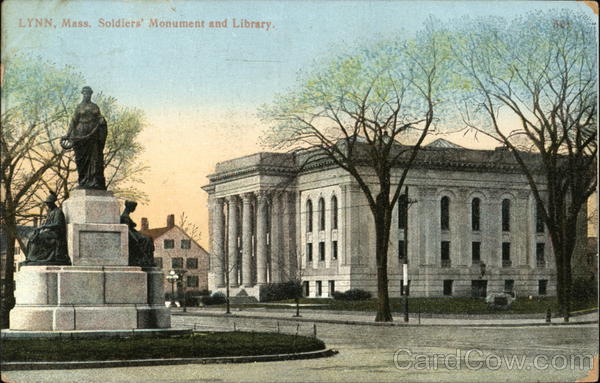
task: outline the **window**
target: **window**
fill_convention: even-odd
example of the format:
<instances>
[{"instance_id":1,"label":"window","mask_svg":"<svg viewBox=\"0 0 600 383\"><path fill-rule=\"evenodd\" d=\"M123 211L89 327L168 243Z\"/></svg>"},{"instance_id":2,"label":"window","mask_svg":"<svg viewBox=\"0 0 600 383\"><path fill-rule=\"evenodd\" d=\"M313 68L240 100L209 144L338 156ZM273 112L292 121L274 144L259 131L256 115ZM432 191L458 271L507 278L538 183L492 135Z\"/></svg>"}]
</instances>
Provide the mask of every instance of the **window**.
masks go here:
<instances>
[{"instance_id":1,"label":"window","mask_svg":"<svg viewBox=\"0 0 600 383\"><path fill-rule=\"evenodd\" d=\"M187 258L186 261L186 268L189 269L197 269L198 267L198 258Z\"/></svg>"},{"instance_id":2,"label":"window","mask_svg":"<svg viewBox=\"0 0 600 383\"><path fill-rule=\"evenodd\" d=\"M174 240L172 239L165 239L164 242L164 249L173 249L174 247Z\"/></svg>"},{"instance_id":3,"label":"window","mask_svg":"<svg viewBox=\"0 0 600 383\"><path fill-rule=\"evenodd\" d=\"M337 197L334 195L331 200L331 223L332 229L338 229L338 208Z\"/></svg>"},{"instance_id":4,"label":"window","mask_svg":"<svg viewBox=\"0 0 600 383\"><path fill-rule=\"evenodd\" d=\"M547 293L547 286L548 280L539 280L538 283L538 294L541 295L546 295Z\"/></svg>"},{"instance_id":5,"label":"window","mask_svg":"<svg viewBox=\"0 0 600 383\"><path fill-rule=\"evenodd\" d=\"M510 250L511 245L510 242L503 242L502 245L502 266L504 267L508 267L512 266Z\"/></svg>"},{"instance_id":6,"label":"window","mask_svg":"<svg viewBox=\"0 0 600 383\"><path fill-rule=\"evenodd\" d=\"M338 244L337 240L333 240L335 241L332 241L332 260L337 260L338 258Z\"/></svg>"},{"instance_id":7,"label":"window","mask_svg":"<svg viewBox=\"0 0 600 383\"><path fill-rule=\"evenodd\" d=\"M322 294L322 281L316 281L316 296L321 296Z\"/></svg>"},{"instance_id":8,"label":"window","mask_svg":"<svg viewBox=\"0 0 600 383\"><path fill-rule=\"evenodd\" d=\"M536 208L536 232L539 233L544 233L544 228L543 213L542 215L543 209L543 204L539 203L537 203Z\"/></svg>"},{"instance_id":9,"label":"window","mask_svg":"<svg viewBox=\"0 0 600 383\"><path fill-rule=\"evenodd\" d=\"M191 247L191 240L187 239L183 239L182 241L181 239L181 249L190 249Z\"/></svg>"},{"instance_id":10,"label":"window","mask_svg":"<svg viewBox=\"0 0 600 383\"><path fill-rule=\"evenodd\" d=\"M504 292L507 293L512 294L514 291L514 280L510 279L504 281Z\"/></svg>"},{"instance_id":11,"label":"window","mask_svg":"<svg viewBox=\"0 0 600 383\"><path fill-rule=\"evenodd\" d=\"M319 261L325 261L325 242L319 242Z\"/></svg>"},{"instance_id":12,"label":"window","mask_svg":"<svg viewBox=\"0 0 600 383\"><path fill-rule=\"evenodd\" d=\"M398 257L400 261L404 261L403 260L405 256L405 241L403 240L399 240L398 243Z\"/></svg>"},{"instance_id":13,"label":"window","mask_svg":"<svg viewBox=\"0 0 600 383\"><path fill-rule=\"evenodd\" d=\"M183 267L183 258L172 258L171 261L171 267L174 269L182 269Z\"/></svg>"},{"instance_id":14,"label":"window","mask_svg":"<svg viewBox=\"0 0 600 383\"><path fill-rule=\"evenodd\" d=\"M472 201L471 206L471 220L472 230L475 231L480 231L480 199L475 197Z\"/></svg>"},{"instance_id":15,"label":"window","mask_svg":"<svg viewBox=\"0 0 600 383\"><path fill-rule=\"evenodd\" d=\"M307 221L307 232L312 232L313 228L313 212L312 201L309 199L306 204L306 211L307 217L306 215Z\"/></svg>"},{"instance_id":16,"label":"window","mask_svg":"<svg viewBox=\"0 0 600 383\"><path fill-rule=\"evenodd\" d=\"M154 257L154 261L157 268L158 267L162 269L163 267L163 259L160 257Z\"/></svg>"},{"instance_id":17,"label":"window","mask_svg":"<svg viewBox=\"0 0 600 383\"><path fill-rule=\"evenodd\" d=\"M502 231L506 232L510 231L510 200L508 199L504 199L503 201L502 199L501 211L502 227Z\"/></svg>"},{"instance_id":18,"label":"window","mask_svg":"<svg viewBox=\"0 0 600 383\"><path fill-rule=\"evenodd\" d=\"M406 218L407 209L406 196L407 195L403 194L399 197L397 204L398 204L398 228L401 229L405 229L406 227Z\"/></svg>"},{"instance_id":19,"label":"window","mask_svg":"<svg viewBox=\"0 0 600 383\"><path fill-rule=\"evenodd\" d=\"M329 296L333 296L333 294L335 290L335 280L329 280Z\"/></svg>"},{"instance_id":20,"label":"window","mask_svg":"<svg viewBox=\"0 0 600 383\"><path fill-rule=\"evenodd\" d=\"M194 288L194 287L198 287L199 283L199 279L198 276L187 276L186 283L187 283L187 287Z\"/></svg>"},{"instance_id":21,"label":"window","mask_svg":"<svg viewBox=\"0 0 600 383\"><path fill-rule=\"evenodd\" d=\"M307 297L309 296L310 290L309 285L309 281L303 281L303 288L304 296Z\"/></svg>"},{"instance_id":22,"label":"window","mask_svg":"<svg viewBox=\"0 0 600 383\"><path fill-rule=\"evenodd\" d=\"M450 201L449 197L445 196L441 199L441 230L449 230L449 207Z\"/></svg>"},{"instance_id":23,"label":"window","mask_svg":"<svg viewBox=\"0 0 600 383\"><path fill-rule=\"evenodd\" d=\"M541 268L545 267L545 243L537 243L536 246L536 265Z\"/></svg>"},{"instance_id":24,"label":"window","mask_svg":"<svg viewBox=\"0 0 600 383\"><path fill-rule=\"evenodd\" d=\"M319 218L319 230L321 231L325 230L325 203L323 198L320 198L318 202Z\"/></svg>"},{"instance_id":25,"label":"window","mask_svg":"<svg viewBox=\"0 0 600 383\"><path fill-rule=\"evenodd\" d=\"M448 241L442 241L441 244L441 267L450 267L451 265L450 252L450 242Z\"/></svg>"},{"instance_id":26,"label":"window","mask_svg":"<svg viewBox=\"0 0 600 383\"><path fill-rule=\"evenodd\" d=\"M471 293L472 297L477 298L485 298L487 295L487 280L472 280L471 285Z\"/></svg>"},{"instance_id":27,"label":"window","mask_svg":"<svg viewBox=\"0 0 600 383\"><path fill-rule=\"evenodd\" d=\"M312 262L313 260L313 254L312 243L307 243L306 247L307 259L308 262Z\"/></svg>"},{"instance_id":28,"label":"window","mask_svg":"<svg viewBox=\"0 0 600 383\"><path fill-rule=\"evenodd\" d=\"M472 249L471 253L472 257L472 264L479 264L481 261L481 242L472 242Z\"/></svg>"},{"instance_id":29,"label":"window","mask_svg":"<svg viewBox=\"0 0 600 383\"><path fill-rule=\"evenodd\" d=\"M444 280L443 283L443 295L446 296L451 296L452 294L453 280Z\"/></svg>"}]
</instances>

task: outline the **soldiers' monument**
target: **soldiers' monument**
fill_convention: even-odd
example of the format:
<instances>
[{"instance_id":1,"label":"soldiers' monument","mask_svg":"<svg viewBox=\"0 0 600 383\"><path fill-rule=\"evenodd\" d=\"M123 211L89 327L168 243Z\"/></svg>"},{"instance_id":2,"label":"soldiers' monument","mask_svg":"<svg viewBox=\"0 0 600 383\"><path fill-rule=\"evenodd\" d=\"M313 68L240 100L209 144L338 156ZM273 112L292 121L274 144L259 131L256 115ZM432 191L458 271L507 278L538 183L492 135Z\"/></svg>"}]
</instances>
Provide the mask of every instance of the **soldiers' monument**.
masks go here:
<instances>
[{"instance_id":1,"label":"soldiers' monument","mask_svg":"<svg viewBox=\"0 0 600 383\"><path fill-rule=\"evenodd\" d=\"M60 208L56 204L57 197L52 194L47 198L48 215L45 223L34 231L28 243L26 252L27 258L15 275L16 289L15 293L16 305L10 313L10 329L25 331L111 330L163 328L170 328L170 311L164 306L163 275L159 268L153 267L153 243L135 230L135 223L128 217L135 207L135 202L128 200L122 217L119 212L119 202L105 186L103 152L107 134L107 124L97 105L91 102L92 89L86 86L82 90L83 100L76 109L67 134L61 141L62 148L74 151L78 175L78 186Z\"/></svg>"}]
</instances>

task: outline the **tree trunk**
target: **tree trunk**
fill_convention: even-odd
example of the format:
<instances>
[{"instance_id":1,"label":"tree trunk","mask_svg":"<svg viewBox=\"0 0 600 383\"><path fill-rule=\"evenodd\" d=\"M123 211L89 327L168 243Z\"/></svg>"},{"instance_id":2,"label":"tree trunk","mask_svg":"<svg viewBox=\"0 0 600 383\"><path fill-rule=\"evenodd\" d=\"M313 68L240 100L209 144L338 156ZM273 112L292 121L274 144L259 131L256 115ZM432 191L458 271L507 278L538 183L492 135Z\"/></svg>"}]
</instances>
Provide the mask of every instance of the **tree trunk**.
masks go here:
<instances>
[{"instance_id":1,"label":"tree trunk","mask_svg":"<svg viewBox=\"0 0 600 383\"><path fill-rule=\"evenodd\" d=\"M3 265L4 271L4 281L0 307L1 317L1 328L9 328L10 325L9 320L9 313L13 308L15 304L15 300L14 291L15 287L14 282L14 274L15 270L14 265L14 261L15 243L16 239L14 232L16 229L16 224L13 219L7 217L5 230L6 240L6 255L5 264Z\"/></svg>"},{"instance_id":2,"label":"tree trunk","mask_svg":"<svg viewBox=\"0 0 600 383\"><path fill-rule=\"evenodd\" d=\"M562 236L555 235L551 235L556 265L557 279L557 297L560 313L563 317L565 322L569 321L571 306L571 299L572 271L571 262L576 239L569 237L571 235L575 236L577 234L571 233L569 229L569 232Z\"/></svg>"},{"instance_id":3,"label":"tree trunk","mask_svg":"<svg viewBox=\"0 0 600 383\"><path fill-rule=\"evenodd\" d=\"M390 221L391 213L388 211L389 203L387 203L388 196L379 193L377 200L377 205L374 212L376 235L376 252L377 274L378 301L376 318L375 319L376 322L389 322L393 321L390 306L388 287L387 262L388 250L388 243L390 227Z\"/></svg>"}]
</instances>

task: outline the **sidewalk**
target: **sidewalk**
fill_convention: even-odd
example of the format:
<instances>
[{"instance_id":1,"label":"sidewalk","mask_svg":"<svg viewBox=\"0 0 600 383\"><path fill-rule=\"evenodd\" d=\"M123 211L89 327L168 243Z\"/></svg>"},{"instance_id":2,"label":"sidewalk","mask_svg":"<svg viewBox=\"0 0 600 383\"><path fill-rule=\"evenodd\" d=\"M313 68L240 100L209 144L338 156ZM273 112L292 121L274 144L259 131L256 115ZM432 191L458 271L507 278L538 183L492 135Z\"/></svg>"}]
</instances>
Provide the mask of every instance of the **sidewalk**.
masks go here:
<instances>
[{"instance_id":1,"label":"sidewalk","mask_svg":"<svg viewBox=\"0 0 600 383\"><path fill-rule=\"evenodd\" d=\"M598 311L572 316L569 323L565 323L562 318L552 318L551 323L546 323L544 314L539 314L539 318L524 318L516 316L511 318L505 315L499 318L490 318L490 316L472 316L472 318L459 318L455 315L446 317L432 317L427 314L421 314L420 319L416 313L409 315L409 323L404 322L402 313L393 313L394 322L374 322L375 312L344 312L327 310L300 309L301 318L294 317L295 310L268 310L260 308L232 309L230 314L225 314L223 308L188 308L185 314L180 307L171 311L173 315L189 316L234 317L261 319L271 319L293 321L325 323L359 325L390 326L453 326L476 327L499 326L509 327L555 325L577 325L598 323Z\"/></svg>"}]
</instances>

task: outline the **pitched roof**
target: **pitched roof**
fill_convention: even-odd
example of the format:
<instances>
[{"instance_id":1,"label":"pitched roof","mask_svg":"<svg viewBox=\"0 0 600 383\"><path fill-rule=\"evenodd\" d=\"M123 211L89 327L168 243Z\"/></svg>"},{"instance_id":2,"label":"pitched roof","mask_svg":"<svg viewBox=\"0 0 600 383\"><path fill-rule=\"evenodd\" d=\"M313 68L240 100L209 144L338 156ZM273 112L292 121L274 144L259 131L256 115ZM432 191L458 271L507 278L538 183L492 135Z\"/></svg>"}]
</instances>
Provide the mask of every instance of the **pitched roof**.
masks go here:
<instances>
[{"instance_id":1,"label":"pitched roof","mask_svg":"<svg viewBox=\"0 0 600 383\"><path fill-rule=\"evenodd\" d=\"M156 228L144 230L140 230L140 233L150 237L154 240L159 237L174 227L166 227Z\"/></svg>"},{"instance_id":2,"label":"pitched roof","mask_svg":"<svg viewBox=\"0 0 600 383\"><path fill-rule=\"evenodd\" d=\"M451 142L442 138L439 138L424 146L429 147L448 148L463 149L465 148L461 146Z\"/></svg>"},{"instance_id":3,"label":"pitched roof","mask_svg":"<svg viewBox=\"0 0 600 383\"><path fill-rule=\"evenodd\" d=\"M174 228L178 228L180 230L198 246L202 250L206 253L208 253L205 248L201 245L195 240L188 235L183 229L176 225L175 225L171 227L165 226L167 227L156 228L144 230L140 230L140 233L144 235L149 236L153 241L167 232Z\"/></svg>"}]
</instances>

